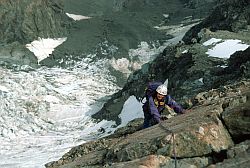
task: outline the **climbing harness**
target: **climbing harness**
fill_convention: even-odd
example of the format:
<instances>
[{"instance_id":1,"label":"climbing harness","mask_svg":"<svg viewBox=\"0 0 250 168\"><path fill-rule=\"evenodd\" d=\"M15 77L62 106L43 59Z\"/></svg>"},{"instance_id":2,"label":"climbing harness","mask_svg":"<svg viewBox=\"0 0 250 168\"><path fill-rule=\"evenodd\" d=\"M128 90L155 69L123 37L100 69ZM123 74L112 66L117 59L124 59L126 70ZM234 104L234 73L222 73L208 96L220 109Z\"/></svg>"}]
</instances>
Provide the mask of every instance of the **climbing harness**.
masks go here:
<instances>
[{"instance_id":1,"label":"climbing harness","mask_svg":"<svg viewBox=\"0 0 250 168\"><path fill-rule=\"evenodd\" d=\"M173 131L168 129L162 125L162 122L159 123L160 128L161 128L167 132L167 133L171 133L171 138L173 138L173 151L175 163L175 168L177 168L177 164L176 151L175 136Z\"/></svg>"}]
</instances>

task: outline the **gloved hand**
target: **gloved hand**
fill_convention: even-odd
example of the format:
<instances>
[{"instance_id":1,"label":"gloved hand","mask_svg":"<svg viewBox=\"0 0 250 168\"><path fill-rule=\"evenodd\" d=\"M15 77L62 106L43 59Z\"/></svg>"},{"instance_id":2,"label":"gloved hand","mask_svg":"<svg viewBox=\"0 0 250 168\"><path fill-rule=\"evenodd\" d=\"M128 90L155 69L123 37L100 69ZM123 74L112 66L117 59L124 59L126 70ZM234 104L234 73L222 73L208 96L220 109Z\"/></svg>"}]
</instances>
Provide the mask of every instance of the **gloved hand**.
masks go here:
<instances>
[{"instance_id":1,"label":"gloved hand","mask_svg":"<svg viewBox=\"0 0 250 168\"><path fill-rule=\"evenodd\" d=\"M163 121L168 119L166 115L162 115L161 118L162 122Z\"/></svg>"}]
</instances>

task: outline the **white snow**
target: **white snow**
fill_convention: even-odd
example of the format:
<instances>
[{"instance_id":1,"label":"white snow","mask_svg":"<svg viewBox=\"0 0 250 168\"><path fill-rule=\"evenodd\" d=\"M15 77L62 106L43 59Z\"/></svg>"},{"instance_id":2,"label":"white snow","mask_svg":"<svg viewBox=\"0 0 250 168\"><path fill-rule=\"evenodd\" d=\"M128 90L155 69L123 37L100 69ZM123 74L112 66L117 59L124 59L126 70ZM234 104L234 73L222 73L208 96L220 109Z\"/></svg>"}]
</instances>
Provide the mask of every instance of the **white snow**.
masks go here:
<instances>
[{"instance_id":1,"label":"white snow","mask_svg":"<svg viewBox=\"0 0 250 168\"><path fill-rule=\"evenodd\" d=\"M162 15L166 18L169 18L169 14L164 14Z\"/></svg>"},{"instance_id":2,"label":"white snow","mask_svg":"<svg viewBox=\"0 0 250 168\"><path fill-rule=\"evenodd\" d=\"M0 91L7 92L9 92L9 89L4 86L1 86L0 84Z\"/></svg>"},{"instance_id":3,"label":"white snow","mask_svg":"<svg viewBox=\"0 0 250 168\"><path fill-rule=\"evenodd\" d=\"M225 65L218 65L215 67L218 67L225 68L229 66Z\"/></svg>"},{"instance_id":4,"label":"white snow","mask_svg":"<svg viewBox=\"0 0 250 168\"><path fill-rule=\"evenodd\" d=\"M227 58L228 58L234 53L237 51L241 51L246 49L250 46L247 44L245 44L240 41L242 40L235 40L229 39L231 40L226 40L223 42L217 44L211 49L207 49L209 50L205 53L212 57Z\"/></svg>"},{"instance_id":5,"label":"white snow","mask_svg":"<svg viewBox=\"0 0 250 168\"><path fill-rule=\"evenodd\" d=\"M66 13L67 16L75 20L76 21L88 19L92 18L91 17L80 15L72 14Z\"/></svg>"},{"instance_id":6,"label":"white snow","mask_svg":"<svg viewBox=\"0 0 250 168\"><path fill-rule=\"evenodd\" d=\"M211 38L211 39L203 43L204 46L207 46L215 44L223 40L221 39Z\"/></svg>"},{"instance_id":7,"label":"white snow","mask_svg":"<svg viewBox=\"0 0 250 168\"><path fill-rule=\"evenodd\" d=\"M188 50L185 50L181 53L183 54L188 53Z\"/></svg>"},{"instance_id":8,"label":"white snow","mask_svg":"<svg viewBox=\"0 0 250 168\"><path fill-rule=\"evenodd\" d=\"M92 56L90 55L69 69L53 68L49 68L43 67L34 71L27 72L21 71L15 72L0 67L0 109L1 113L0 118L0 142L1 146L0 153L0 167L11 168L26 168L34 167L39 168L44 167L44 164L53 160L57 160L66 152L71 148L84 142L104 136L113 132L117 128L114 128L115 122L111 121L102 121L96 124L90 116L101 109L108 96L116 92L119 88L115 83L115 79L111 76L107 65L109 61L105 59L101 59L96 62L92 60ZM98 131L101 127L105 129L105 134ZM7 94L1 94L1 91L8 92Z\"/></svg>"},{"instance_id":9,"label":"white snow","mask_svg":"<svg viewBox=\"0 0 250 168\"><path fill-rule=\"evenodd\" d=\"M44 99L46 102L55 103L59 103L60 101L57 97L50 95L46 95L45 97L44 95Z\"/></svg>"},{"instance_id":10,"label":"white snow","mask_svg":"<svg viewBox=\"0 0 250 168\"><path fill-rule=\"evenodd\" d=\"M51 55L52 53L56 47L60 45L65 41L68 39L66 38L57 38L53 39L49 38L48 39L40 38L39 36L38 40L31 42L31 44L26 44L26 48L27 48L32 52L33 52L35 56L36 56L38 60L38 65L40 61L48 57L49 57L50 53Z\"/></svg>"},{"instance_id":11,"label":"white snow","mask_svg":"<svg viewBox=\"0 0 250 168\"><path fill-rule=\"evenodd\" d=\"M128 122L132 121L133 119L140 118L144 118L142 107L142 103L137 100L135 96L130 96L126 101L123 106L123 108L119 116L120 119L121 117L121 124L118 126L121 127L126 126Z\"/></svg>"},{"instance_id":12,"label":"white snow","mask_svg":"<svg viewBox=\"0 0 250 168\"><path fill-rule=\"evenodd\" d=\"M123 73L131 73L131 71L129 69L131 63L130 62L127 58L122 58L118 59L112 58L110 62L113 68Z\"/></svg>"},{"instance_id":13,"label":"white snow","mask_svg":"<svg viewBox=\"0 0 250 168\"><path fill-rule=\"evenodd\" d=\"M201 78L197 80L201 82L201 83L205 83L203 82L203 78Z\"/></svg>"}]
</instances>

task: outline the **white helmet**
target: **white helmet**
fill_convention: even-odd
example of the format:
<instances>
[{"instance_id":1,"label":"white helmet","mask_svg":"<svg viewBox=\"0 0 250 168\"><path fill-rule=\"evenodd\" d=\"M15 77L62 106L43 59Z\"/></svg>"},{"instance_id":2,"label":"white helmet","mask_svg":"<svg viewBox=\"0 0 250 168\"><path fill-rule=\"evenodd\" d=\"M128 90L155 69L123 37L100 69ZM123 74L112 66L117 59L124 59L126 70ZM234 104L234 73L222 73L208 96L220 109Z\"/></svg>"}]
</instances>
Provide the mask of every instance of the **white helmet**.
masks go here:
<instances>
[{"instance_id":1,"label":"white helmet","mask_svg":"<svg viewBox=\"0 0 250 168\"><path fill-rule=\"evenodd\" d=\"M156 92L162 95L166 96L167 94L167 92L168 90L166 85L162 84L163 85L158 86L156 90Z\"/></svg>"}]
</instances>

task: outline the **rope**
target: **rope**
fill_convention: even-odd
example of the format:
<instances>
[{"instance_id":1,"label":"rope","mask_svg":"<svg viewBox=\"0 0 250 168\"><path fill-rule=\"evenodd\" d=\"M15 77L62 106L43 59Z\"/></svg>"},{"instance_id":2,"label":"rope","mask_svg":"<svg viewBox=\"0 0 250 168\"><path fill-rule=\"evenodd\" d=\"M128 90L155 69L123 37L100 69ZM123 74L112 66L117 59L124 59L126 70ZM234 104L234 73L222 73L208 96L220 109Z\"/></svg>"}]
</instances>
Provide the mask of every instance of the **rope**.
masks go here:
<instances>
[{"instance_id":1,"label":"rope","mask_svg":"<svg viewBox=\"0 0 250 168\"><path fill-rule=\"evenodd\" d=\"M168 129L162 125L162 121L161 123L160 121L159 126L168 133L171 133L171 138L173 138L173 151L175 163L175 168L177 168L177 162L176 153L176 149L175 136L173 131Z\"/></svg>"}]
</instances>

